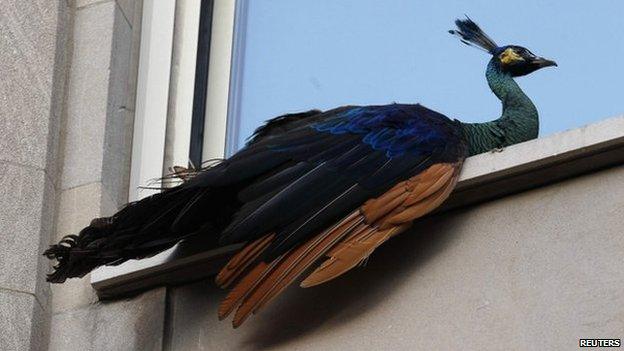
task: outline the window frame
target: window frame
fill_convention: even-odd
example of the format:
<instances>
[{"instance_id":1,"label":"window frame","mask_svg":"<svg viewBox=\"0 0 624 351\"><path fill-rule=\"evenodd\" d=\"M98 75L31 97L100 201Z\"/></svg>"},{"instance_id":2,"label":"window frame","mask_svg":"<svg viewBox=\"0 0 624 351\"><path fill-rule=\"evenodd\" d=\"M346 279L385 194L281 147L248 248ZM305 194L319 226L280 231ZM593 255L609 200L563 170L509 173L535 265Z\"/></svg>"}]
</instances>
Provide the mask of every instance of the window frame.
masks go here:
<instances>
[{"instance_id":1,"label":"window frame","mask_svg":"<svg viewBox=\"0 0 624 351\"><path fill-rule=\"evenodd\" d=\"M238 54L243 52L247 0L144 0L141 25L139 64L130 180L129 201L135 201L158 191L140 187L149 185L168 172L168 167L175 165L186 165L189 159L196 167L199 159L205 160L224 157L228 149L228 136L233 124L229 123L238 111L242 70L238 67ZM101 298L123 295L152 286L196 279L213 274L221 264L240 245L233 245L203 252L201 243L193 241L179 244L148 259L128 261L118 266L99 267L91 273L91 284Z\"/></svg>"}]
</instances>

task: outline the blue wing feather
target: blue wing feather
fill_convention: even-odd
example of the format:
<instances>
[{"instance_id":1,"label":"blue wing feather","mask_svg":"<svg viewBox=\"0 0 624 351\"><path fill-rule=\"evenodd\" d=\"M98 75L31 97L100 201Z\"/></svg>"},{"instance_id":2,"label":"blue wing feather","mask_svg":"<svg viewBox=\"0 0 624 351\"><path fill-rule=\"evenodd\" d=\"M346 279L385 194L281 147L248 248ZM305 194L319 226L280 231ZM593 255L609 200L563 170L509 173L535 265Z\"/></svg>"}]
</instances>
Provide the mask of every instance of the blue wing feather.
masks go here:
<instances>
[{"instance_id":1,"label":"blue wing feather","mask_svg":"<svg viewBox=\"0 0 624 351\"><path fill-rule=\"evenodd\" d=\"M322 133L330 133L335 135L350 134L362 135L362 142L369 145L376 150L384 150L389 158L398 157L408 153L425 154L449 142L453 142L461 139L458 130L457 124L443 115L419 105L392 104L390 105L355 107L334 116L327 120L316 123L311 127Z\"/></svg>"}]
</instances>

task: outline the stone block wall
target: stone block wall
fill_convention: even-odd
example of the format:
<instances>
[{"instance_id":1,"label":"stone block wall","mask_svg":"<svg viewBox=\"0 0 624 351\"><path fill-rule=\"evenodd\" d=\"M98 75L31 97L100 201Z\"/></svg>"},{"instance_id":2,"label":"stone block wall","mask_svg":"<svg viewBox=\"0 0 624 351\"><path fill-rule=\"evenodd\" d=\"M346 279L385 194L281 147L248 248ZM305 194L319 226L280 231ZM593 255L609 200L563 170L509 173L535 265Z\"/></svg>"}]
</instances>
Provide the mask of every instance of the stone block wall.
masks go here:
<instances>
[{"instance_id":1,"label":"stone block wall","mask_svg":"<svg viewBox=\"0 0 624 351\"><path fill-rule=\"evenodd\" d=\"M65 1L34 0L30 1L8 0L2 2L0 14L0 207L2 211L0 218L0 342L2 350L38 350L47 348L51 303L49 285L44 282L48 266L41 254L54 232L54 219L59 188L59 130L66 93L66 77L69 58L68 50L70 46L72 11Z\"/></svg>"},{"instance_id":2,"label":"stone block wall","mask_svg":"<svg viewBox=\"0 0 624 351\"><path fill-rule=\"evenodd\" d=\"M127 201L129 183L132 132L138 57L138 46L141 18L134 15L141 12L142 1L125 0L115 1L76 0L70 3L72 14L71 62L67 71L67 89L64 118L61 123L59 151L61 155L55 230L51 242L56 242L64 235L76 233L95 217L111 215ZM156 289L132 298L107 302L100 302L90 284L90 280L88 275L82 279L73 279L62 285L52 285L48 350L162 350L166 289Z\"/></svg>"},{"instance_id":3,"label":"stone block wall","mask_svg":"<svg viewBox=\"0 0 624 351\"><path fill-rule=\"evenodd\" d=\"M157 289L127 300L104 303L98 301L87 277L61 286L51 286L45 282L45 274L50 271L49 262L40 255L45 248L67 234L76 233L94 217L109 215L127 201L128 182L138 56L140 29L142 0L8 0L2 3L0 18L0 204L3 209L0 221L0 350L161 350L164 318L165 289Z\"/></svg>"}]
</instances>

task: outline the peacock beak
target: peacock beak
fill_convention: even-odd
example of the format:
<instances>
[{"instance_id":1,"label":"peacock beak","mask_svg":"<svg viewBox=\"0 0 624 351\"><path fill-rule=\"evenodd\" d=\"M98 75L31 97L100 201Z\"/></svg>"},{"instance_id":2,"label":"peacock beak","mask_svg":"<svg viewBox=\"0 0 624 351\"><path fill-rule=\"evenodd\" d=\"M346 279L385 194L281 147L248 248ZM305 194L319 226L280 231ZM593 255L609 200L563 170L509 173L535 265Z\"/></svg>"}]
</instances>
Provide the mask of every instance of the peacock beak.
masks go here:
<instances>
[{"instance_id":1,"label":"peacock beak","mask_svg":"<svg viewBox=\"0 0 624 351\"><path fill-rule=\"evenodd\" d=\"M551 60L546 59L541 57L536 57L531 63L539 68L542 68L552 66L558 66L556 62Z\"/></svg>"}]
</instances>

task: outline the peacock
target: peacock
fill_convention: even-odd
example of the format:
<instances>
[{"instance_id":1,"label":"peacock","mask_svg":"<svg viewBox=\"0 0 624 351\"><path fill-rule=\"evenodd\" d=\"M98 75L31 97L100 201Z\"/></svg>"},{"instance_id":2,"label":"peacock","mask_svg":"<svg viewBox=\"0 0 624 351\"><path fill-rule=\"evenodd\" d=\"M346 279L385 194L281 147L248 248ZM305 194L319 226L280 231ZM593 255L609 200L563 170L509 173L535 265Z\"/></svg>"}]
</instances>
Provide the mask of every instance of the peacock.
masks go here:
<instances>
[{"instance_id":1,"label":"peacock","mask_svg":"<svg viewBox=\"0 0 624 351\"><path fill-rule=\"evenodd\" d=\"M467 17L455 21L457 29L449 31L464 43L484 50L491 55L485 74L490 88L503 104L500 118L484 123L463 123L417 104L394 104L369 106L345 106L325 111L315 110L276 117L256 130L243 149L219 163L202 169L181 184L127 205L111 217L95 219L77 235L69 235L43 253L57 262L47 280L53 283L63 283L67 278L83 276L98 266L119 264L128 260L148 257L171 247L179 241L196 236L214 238L215 245L244 244L215 277L217 285L231 289L220 305L218 315L221 320L234 312L232 324L236 328L306 272L300 287L311 287L334 279L365 261L380 244L409 228L412 222L440 206L454 190L466 157L537 138L539 125L537 108L513 79L557 63L535 55L526 48L515 45L498 46L474 21Z\"/></svg>"}]
</instances>

